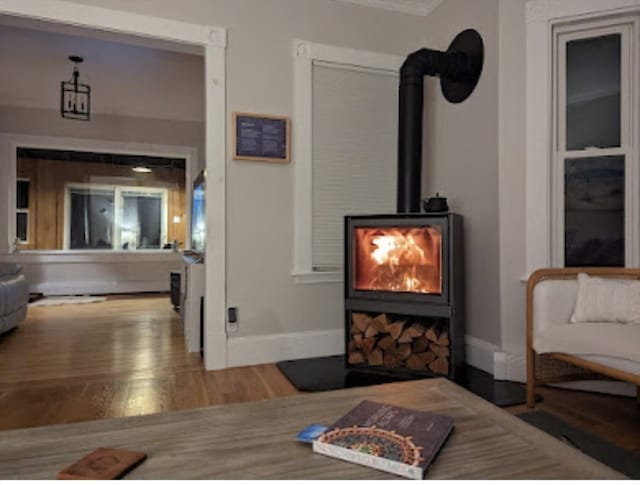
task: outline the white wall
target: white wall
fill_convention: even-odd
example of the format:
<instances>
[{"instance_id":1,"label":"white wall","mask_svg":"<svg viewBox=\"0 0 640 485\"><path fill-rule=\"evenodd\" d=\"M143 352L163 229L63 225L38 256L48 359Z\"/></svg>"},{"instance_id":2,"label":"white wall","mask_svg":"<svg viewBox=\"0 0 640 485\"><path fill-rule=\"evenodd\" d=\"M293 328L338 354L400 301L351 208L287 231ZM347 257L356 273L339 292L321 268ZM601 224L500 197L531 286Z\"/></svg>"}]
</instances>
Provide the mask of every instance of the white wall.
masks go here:
<instances>
[{"instance_id":1,"label":"white wall","mask_svg":"<svg viewBox=\"0 0 640 485\"><path fill-rule=\"evenodd\" d=\"M439 79L425 78L425 122L423 144L423 197L433 195L437 192L448 198L450 208L464 217L467 334L490 344L500 345L500 285L498 163L498 16L499 4L497 0L447 0L425 19L425 31L429 37L425 45L431 48L445 50L456 35L466 28L475 28L483 38L485 50L484 68L479 82L471 97L459 104L451 104L442 96Z\"/></svg>"}]
</instances>

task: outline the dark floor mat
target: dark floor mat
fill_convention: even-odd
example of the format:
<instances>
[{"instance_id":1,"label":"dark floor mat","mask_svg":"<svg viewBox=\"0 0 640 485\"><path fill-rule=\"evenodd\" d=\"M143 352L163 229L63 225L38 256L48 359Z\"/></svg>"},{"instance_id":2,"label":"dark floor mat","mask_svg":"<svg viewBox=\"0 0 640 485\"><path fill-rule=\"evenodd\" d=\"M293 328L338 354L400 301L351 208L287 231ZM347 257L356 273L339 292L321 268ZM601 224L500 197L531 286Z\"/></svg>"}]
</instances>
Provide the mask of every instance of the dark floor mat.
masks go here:
<instances>
[{"instance_id":1,"label":"dark floor mat","mask_svg":"<svg viewBox=\"0 0 640 485\"><path fill-rule=\"evenodd\" d=\"M640 454L626 450L596 436L569 425L561 419L545 411L533 411L519 414L517 416L536 428L540 429L573 447L578 449L587 455L632 479L640 479Z\"/></svg>"}]
</instances>

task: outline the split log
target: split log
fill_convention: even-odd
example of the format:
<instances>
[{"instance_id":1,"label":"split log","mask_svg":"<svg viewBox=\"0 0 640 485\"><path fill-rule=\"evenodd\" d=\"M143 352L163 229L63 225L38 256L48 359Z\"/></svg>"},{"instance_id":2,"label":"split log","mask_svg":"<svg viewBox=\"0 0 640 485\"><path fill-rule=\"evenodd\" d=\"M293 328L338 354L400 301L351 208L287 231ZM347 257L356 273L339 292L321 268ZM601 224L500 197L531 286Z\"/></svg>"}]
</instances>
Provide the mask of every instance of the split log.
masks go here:
<instances>
[{"instance_id":1,"label":"split log","mask_svg":"<svg viewBox=\"0 0 640 485\"><path fill-rule=\"evenodd\" d=\"M366 314L362 313L352 313L352 321L354 325L360 332L364 333L369 325L372 318Z\"/></svg>"},{"instance_id":2,"label":"split log","mask_svg":"<svg viewBox=\"0 0 640 485\"><path fill-rule=\"evenodd\" d=\"M425 352L423 353L417 353L413 354L407 359L406 364L409 369L416 370L427 370L428 366L436 357L432 352Z\"/></svg>"},{"instance_id":3,"label":"split log","mask_svg":"<svg viewBox=\"0 0 640 485\"><path fill-rule=\"evenodd\" d=\"M352 365L364 363L365 361L364 355L360 352L354 352L349 354L348 360L349 364L354 364Z\"/></svg>"},{"instance_id":4,"label":"split log","mask_svg":"<svg viewBox=\"0 0 640 485\"><path fill-rule=\"evenodd\" d=\"M379 330L375 328L371 323L367 328L364 334L365 338L369 338L374 337L379 334Z\"/></svg>"},{"instance_id":5,"label":"split log","mask_svg":"<svg viewBox=\"0 0 640 485\"><path fill-rule=\"evenodd\" d=\"M447 375L449 370L449 364L447 358L439 357L429 364L429 368L436 374Z\"/></svg>"},{"instance_id":6,"label":"split log","mask_svg":"<svg viewBox=\"0 0 640 485\"><path fill-rule=\"evenodd\" d=\"M377 345L380 349L387 350L395 346L395 342L394 338L390 335L385 335L378 341Z\"/></svg>"},{"instance_id":7,"label":"split log","mask_svg":"<svg viewBox=\"0 0 640 485\"><path fill-rule=\"evenodd\" d=\"M450 354L449 348L434 344L430 344L430 350L435 354L440 357L448 357Z\"/></svg>"},{"instance_id":8,"label":"split log","mask_svg":"<svg viewBox=\"0 0 640 485\"><path fill-rule=\"evenodd\" d=\"M450 343L448 333L447 331L443 331L440 335L437 341L437 344L441 346L449 346Z\"/></svg>"},{"instance_id":9,"label":"split log","mask_svg":"<svg viewBox=\"0 0 640 485\"><path fill-rule=\"evenodd\" d=\"M384 312L371 320L370 325L376 329L380 333L384 333L388 332L389 323L387 315Z\"/></svg>"},{"instance_id":10,"label":"split log","mask_svg":"<svg viewBox=\"0 0 640 485\"><path fill-rule=\"evenodd\" d=\"M438 337L433 327L431 327L425 332L425 336L431 341L433 342L437 342L438 341Z\"/></svg>"},{"instance_id":11,"label":"split log","mask_svg":"<svg viewBox=\"0 0 640 485\"><path fill-rule=\"evenodd\" d=\"M401 366L403 362L399 359L398 359L394 352L384 352L383 361L384 366L388 368L396 368Z\"/></svg>"},{"instance_id":12,"label":"split log","mask_svg":"<svg viewBox=\"0 0 640 485\"><path fill-rule=\"evenodd\" d=\"M407 343L402 343L397 346L396 353L397 357L401 360L406 360L411 354L411 344Z\"/></svg>"},{"instance_id":13,"label":"split log","mask_svg":"<svg viewBox=\"0 0 640 485\"><path fill-rule=\"evenodd\" d=\"M353 341L356 348L362 348L363 336L362 334L355 334L354 336L353 334L352 341Z\"/></svg>"},{"instance_id":14,"label":"split log","mask_svg":"<svg viewBox=\"0 0 640 485\"><path fill-rule=\"evenodd\" d=\"M371 337L372 338L364 338L362 342L362 351L366 359L367 358L368 358L372 351L375 344L375 338Z\"/></svg>"},{"instance_id":15,"label":"split log","mask_svg":"<svg viewBox=\"0 0 640 485\"><path fill-rule=\"evenodd\" d=\"M429 340L424 336L420 336L412 341L411 346L412 352L414 353L418 353L425 352L429 347Z\"/></svg>"},{"instance_id":16,"label":"split log","mask_svg":"<svg viewBox=\"0 0 640 485\"><path fill-rule=\"evenodd\" d=\"M376 349L371 352L371 353L368 359L368 364L372 366L381 366L383 363L383 351L380 349Z\"/></svg>"},{"instance_id":17,"label":"split log","mask_svg":"<svg viewBox=\"0 0 640 485\"><path fill-rule=\"evenodd\" d=\"M355 343L353 340L349 342L348 347L348 353L350 354L356 351L357 350L355 344Z\"/></svg>"},{"instance_id":18,"label":"split log","mask_svg":"<svg viewBox=\"0 0 640 485\"><path fill-rule=\"evenodd\" d=\"M413 336L411 330L410 332L410 328L405 328L407 329L403 330L400 336L397 340L400 343L411 343L413 339Z\"/></svg>"},{"instance_id":19,"label":"split log","mask_svg":"<svg viewBox=\"0 0 640 485\"><path fill-rule=\"evenodd\" d=\"M360 334L361 332L359 328L354 324L353 323L350 330L350 334L353 335Z\"/></svg>"},{"instance_id":20,"label":"split log","mask_svg":"<svg viewBox=\"0 0 640 485\"><path fill-rule=\"evenodd\" d=\"M398 340L403 330L404 324L404 322L400 321L401 322L396 322L389 324L388 329L388 331L391 336L394 340Z\"/></svg>"},{"instance_id":21,"label":"split log","mask_svg":"<svg viewBox=\"0 0 640 485\"><path fill-rule=\"evenodd\" d=\"M425 327L422 325L418 323L413 323L408 329L410 335L415 338L415 337L419 337L424 335L425 333Z\"/></svg>"}]
</instances>

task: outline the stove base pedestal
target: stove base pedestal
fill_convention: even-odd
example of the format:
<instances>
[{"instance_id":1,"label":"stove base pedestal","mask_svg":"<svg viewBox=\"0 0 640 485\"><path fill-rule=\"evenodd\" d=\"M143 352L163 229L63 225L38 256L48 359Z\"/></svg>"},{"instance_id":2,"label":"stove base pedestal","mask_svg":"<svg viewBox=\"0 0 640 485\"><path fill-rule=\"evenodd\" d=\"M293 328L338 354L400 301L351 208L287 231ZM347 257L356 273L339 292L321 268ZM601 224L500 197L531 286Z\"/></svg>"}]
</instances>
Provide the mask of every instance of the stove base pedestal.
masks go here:
<instances>
[{"instance_id":1,"label":"stove base pedestal","mask_svg":"<svg viewBox=\"0 0 640 485\"><path fill-rule=\"evenodd\" d=\"M375 385L406 380L418 379L423 377L410 378L379 373L356 371L346 368L344 355L284 361L278 362L277 366L297 389L304 392L316 392ZM466 365L460 377L455 381L461 386L500 407L505 407L526 403L526 390L524 384L494 380L492 375L476 368Z\"/></svg>"}]
</instances>

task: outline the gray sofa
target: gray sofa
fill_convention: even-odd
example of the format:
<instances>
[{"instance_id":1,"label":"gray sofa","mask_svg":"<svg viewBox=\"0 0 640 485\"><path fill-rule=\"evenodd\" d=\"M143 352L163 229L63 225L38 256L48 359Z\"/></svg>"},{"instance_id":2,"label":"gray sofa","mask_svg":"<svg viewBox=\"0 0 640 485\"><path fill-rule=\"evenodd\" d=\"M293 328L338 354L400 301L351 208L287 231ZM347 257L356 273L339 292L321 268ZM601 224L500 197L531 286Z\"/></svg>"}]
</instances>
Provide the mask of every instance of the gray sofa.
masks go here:
<instances>
[{"instance_id":1,"label":"gray sofa","mask_svg":"<svg viewBox=\"0 0 640 485\"><path fill-rule=\"evenodd\" d=\"M28 285L19 265L7 263L0 263L0 333L5 332L15 327L25 319L27 312L27 307L29 296Z\"/></svg>"}]
</instances>

